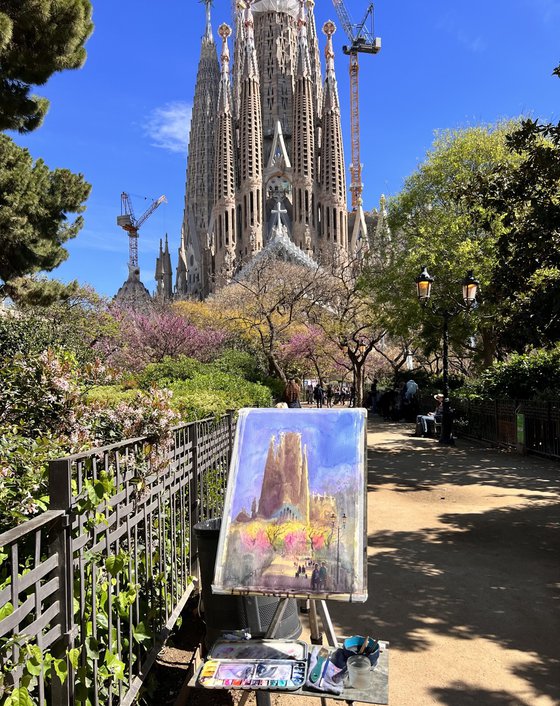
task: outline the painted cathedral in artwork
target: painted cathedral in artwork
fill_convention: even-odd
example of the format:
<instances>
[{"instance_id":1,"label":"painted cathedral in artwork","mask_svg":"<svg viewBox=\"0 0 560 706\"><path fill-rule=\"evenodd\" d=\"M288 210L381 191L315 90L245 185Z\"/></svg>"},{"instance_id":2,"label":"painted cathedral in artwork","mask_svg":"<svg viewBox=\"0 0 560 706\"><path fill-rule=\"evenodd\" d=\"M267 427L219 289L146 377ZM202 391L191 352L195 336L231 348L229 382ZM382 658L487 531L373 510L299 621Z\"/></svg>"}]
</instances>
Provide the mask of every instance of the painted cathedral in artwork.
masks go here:
<instances>
[{"instance_id":1,"label":"painted cathedral in artwork","mask_svg":"<svg viewBox=\"0 0 560 706\"><path fill-rule=\"evenodd\" d=\"M313 410L243 409L239 414L219 542L213 590L219 593L252 593L325 596L333 599L363 601L367 596L365 577L365 411L360 409Z\"/></svg>"},{"instance_id":2,"label":"painted cathedral in artwork","mask_svg":"<svg viewBox=\"0 0 560 706\"><path fill-rule=\"evenodd\" d=\"M352 253L368 239L363 212L348 214L340 107L335 71L332 36L336 28L330 20L324 26L325 76L323 80L313 0L255 0L241 3L234 9L232 27L224 23L218 27L219 42L215 43L210 14L211 0L206 0L206 29L203 37L194 98L189 142L184 213L174 296L203 298L240 272L246 264L268 248L282 257L303 264L315 263L324 252Z\"/></svg>"}]
</instances>

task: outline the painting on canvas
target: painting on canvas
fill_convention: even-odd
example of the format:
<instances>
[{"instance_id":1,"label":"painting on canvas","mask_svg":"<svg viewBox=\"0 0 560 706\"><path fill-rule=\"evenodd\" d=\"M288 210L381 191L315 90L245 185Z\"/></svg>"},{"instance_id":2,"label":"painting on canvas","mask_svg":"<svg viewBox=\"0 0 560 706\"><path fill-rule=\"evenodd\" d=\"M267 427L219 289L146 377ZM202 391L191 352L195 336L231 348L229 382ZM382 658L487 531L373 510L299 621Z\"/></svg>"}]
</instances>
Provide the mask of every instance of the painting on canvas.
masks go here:
<instances>
[{"instance_id":1,"label":"painting on canvas","mask_svg":"<svg viewBox=\"0 0 560 706\"><path fill-rule=\"evenodd\" d=\"M257 593L302 596L318 596L344 600L366 600L365 563L365 453L366 412L360 409L244 409L239 414L219 542L213 590L218 593Z\"/></svg>"}]
</instances>

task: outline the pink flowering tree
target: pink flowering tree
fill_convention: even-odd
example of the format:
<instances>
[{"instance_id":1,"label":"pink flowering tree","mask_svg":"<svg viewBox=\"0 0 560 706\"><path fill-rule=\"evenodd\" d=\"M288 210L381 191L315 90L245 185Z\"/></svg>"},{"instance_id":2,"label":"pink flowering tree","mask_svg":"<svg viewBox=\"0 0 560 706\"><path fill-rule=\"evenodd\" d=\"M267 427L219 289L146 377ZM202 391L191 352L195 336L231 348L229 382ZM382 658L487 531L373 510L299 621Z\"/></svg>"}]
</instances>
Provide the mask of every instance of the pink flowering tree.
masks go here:
<instances>
[{"instance_id":1,"label":"pink flowering tree","mask_svg":"<svg viewBox=\"0 0 560 706\"><path fill-rule=\"evenodd\" d=\"M127 309L115 308L113 314L118 324L118 332L116 336L104 340L101 345L110 364L118 368L133 371L140 370L148 364L161 361L166 357L176 357L183 354L203 362L207 362L219 355L230 334L219 328L200 328L181 315L169 308L155 308L146 312L139 312Z\"/></svg>"},{"instance_id":2,"label":"pink flowering tree","mask_svg":"<svg viewBox=\"0 0 560 706\"><path fill-rule=\"evenodd\" d=\"M284 543L285 553L288 555L294 555L305 554L306 550L306 535L304 530L295 530L293 531L289 531L284 537Z\"/></svg>"},{"instance_id":3,"label":"pink flowering tree","mask_svg":"<svg viewBox=\"0 0 560 706\"><path fill-rule=\"evenodd\" d=\"M283 366L287 368L291 367L317 376L321 381L339 375L344 365L344 359L337 347L332 343L318 326L311 325L301 328L294 332L291 336L280 348L279 356Z\"/></svg>"}]
</instances>

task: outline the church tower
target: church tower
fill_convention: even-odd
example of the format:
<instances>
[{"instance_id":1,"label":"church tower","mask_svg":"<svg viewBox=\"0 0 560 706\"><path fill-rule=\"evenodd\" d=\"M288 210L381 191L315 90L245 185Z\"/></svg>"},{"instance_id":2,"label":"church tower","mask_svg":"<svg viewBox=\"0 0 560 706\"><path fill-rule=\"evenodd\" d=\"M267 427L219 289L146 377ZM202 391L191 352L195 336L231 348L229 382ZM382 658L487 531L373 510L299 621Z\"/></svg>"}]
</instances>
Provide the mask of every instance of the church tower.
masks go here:
<instances>
[{"instance_id":1,"label":"church tower","mask_svg":"<svg viewBox=\"0 0 560 706\"><path fill-rule=\"evenodd\" d=\"M209 249L208 232L214 197L214 179L215 125L220 77L220 70L211 25L211 0L204 0L206 7L206 26L202 41L193 104L189 140L184 212L176 284L177 296L191 295L199 297L207 295L210 290L209 283L212 267Z\"/></svg>"},{"instance_id":2,"label":"church tower","mask_svg":"<svg viewBox=\"0 0 560 706\"><path fill-rule=\"evenodd\" d=\"M177 296L204 297L235 276L241 277L254 259L273 251L274 255L313 268L323 253L349 252L353 233L349 238L345 172L340 111L332 46L333 22L326 23L323 30L326 35L326 76L323 84L313 0L233 0L233 30L225 23L217 30L221 40L221 69L212 36L210 13L211 0L206 0L206 30L202 43L190 132L184 221L175 289Z\"/></svg>"},{"instance_id":3,"label":"church tower","mask_svg":"<svg viewBox=\"0 0 560 706\"><path fill-rule=\"evenodd\" d=\"M227 280L233 276L236 264L237 225L236 220L236 181L232 90L230 78L230 59L228 39L232 32L231 28L225 23L219 26L218 32L222 40L221 59L222 63L217 112L214 185L214 204L212 212L210 231L214 233L215 270L218 276Z\"/></svg>"},{"instance_id":4,"label":"church tower","mask_svg":"<svg viewBox=\"0 0 560 706\"><path fill-rule=\"evenodd\" d=\"M323 25L323 33L328 37L325 51L326 69L326 76L323 93L320 183L319 230L319 250L326 253L348 250L348 219L346 195L346 185L340 107L334 64L334 55L332 37L336 29L334 22L328 21Z\"/></svg>"}]
</instances>

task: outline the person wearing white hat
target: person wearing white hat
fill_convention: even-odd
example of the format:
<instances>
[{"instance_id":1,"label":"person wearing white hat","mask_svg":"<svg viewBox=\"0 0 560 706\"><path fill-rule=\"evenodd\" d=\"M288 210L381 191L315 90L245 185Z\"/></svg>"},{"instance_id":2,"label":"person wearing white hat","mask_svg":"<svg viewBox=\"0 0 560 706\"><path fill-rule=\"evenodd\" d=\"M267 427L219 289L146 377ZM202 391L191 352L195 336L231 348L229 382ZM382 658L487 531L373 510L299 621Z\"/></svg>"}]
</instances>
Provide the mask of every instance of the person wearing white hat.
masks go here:
<instances>
[{"instance_id":1,"label":"person wearing white hat","mask_svg":"<svg viewBox=\"0 0 560 706\"><path fill-rule=\"evenodd\" d=\"M434 428L436 423L441 423L442 419L444 395L440 393L434 395L437 405L435 410L424 415L418 415L416 422L416 436L420 435L420 429L422 437L428 437L429 428Z\"/></svg>"}]
</instances>

